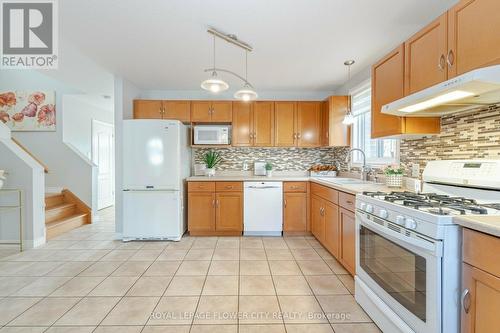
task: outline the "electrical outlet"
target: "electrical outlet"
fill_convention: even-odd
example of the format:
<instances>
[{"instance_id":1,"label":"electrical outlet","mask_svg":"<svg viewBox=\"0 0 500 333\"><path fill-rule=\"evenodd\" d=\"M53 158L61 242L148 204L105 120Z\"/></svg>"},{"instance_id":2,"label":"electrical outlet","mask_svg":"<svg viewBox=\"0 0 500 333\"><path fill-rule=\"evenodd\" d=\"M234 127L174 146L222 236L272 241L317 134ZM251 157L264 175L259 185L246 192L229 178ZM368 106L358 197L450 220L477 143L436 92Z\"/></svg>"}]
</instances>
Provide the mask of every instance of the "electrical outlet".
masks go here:
<instances>
[{"instance_id":1,"label":"electrical outlet","mask_svg":"<svg viewBox=\"0 0 500 333\"><path fill-rule=\"evenodd\" d=\"M420 165L417 163L412 163L411 168L411 174L412 178L418 178L420 175Z\"/></svg>"}]
</instances>

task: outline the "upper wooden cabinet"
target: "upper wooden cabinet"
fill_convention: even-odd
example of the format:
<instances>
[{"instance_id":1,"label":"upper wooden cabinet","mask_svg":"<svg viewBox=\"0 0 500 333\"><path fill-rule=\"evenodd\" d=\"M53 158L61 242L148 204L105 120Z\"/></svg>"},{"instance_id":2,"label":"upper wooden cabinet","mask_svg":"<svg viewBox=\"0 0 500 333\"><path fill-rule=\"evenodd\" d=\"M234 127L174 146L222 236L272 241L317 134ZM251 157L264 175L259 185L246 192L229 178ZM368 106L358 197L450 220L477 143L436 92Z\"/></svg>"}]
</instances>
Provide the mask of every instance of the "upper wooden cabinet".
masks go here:
<instances>
[{"instance_id":1,"label":"upper wooden cabinet","mask_svg":"<svg viewBox=\"0 0 500 333\"><path fill-rule=\"evenodd\" d=\"M394 136L426 134L440 133L440 118L421 118L401 117L384 114L381 111L382 106L389 103L404 97L404 70L405 48L403 43L400 46L391 52L372 67L372 122L371 137L376 138Z\"/></svg>"},{"instance_id":2,"label":"upper wooden cabinet","mask_svg":"<svg viewBox=\"0 0 500 333\"><path fill-rule=\"evenodd\" d=\"M187 123L190 122L190 101L172 100L134 100L134 119L172 119Z\"/></svg>"},{"instance_id":3,"label":"upper wooden cabinet","mask_svg":"<svg viewBox=\"0 0 500 333\"><path fill-rule=\"evenodd\" d=\"M408 95L429 87L447 79L447 65L446 61L447 49L447 14L443 14L438 18L405 42L405 94Z\"/></svg>"},{"instance_id":4,"label":"upper wooden cabinet","mask_svg":"<svg viewBox=\"0 0 500 333\"><path fill-rule=\"evenodd\" d=\"M244 102L233 102L232 139L232 146L274 146L274 102L261 101L252 103Z\"/></svg>"},{"instance_id":5,"label":"upper wooden cabinet","mask_svg":"<svg viewBox=\"0 0 500 333\"><path fill-rule=\"evenodd\" d=\"M232 121L232 101L191 101L191 121L194 122L220 122L220 123Z\"/></svg>"},{"instance_id":6,"label":"upper wooden cabinet","mask_svg":"<svg viewBox=\"0 0 500 333\"><path fill-rule=\"evenodd\" d=\"M448 11L448 51L447 56L449 77L453 77L467 72L471 70L486 66L500 64L500 1L496 0L462 0Z\"/></svg>"},{"instance_id":7,"label":"upper wooden cabinet","mask_svg":"<svg viewBox=\"0 0 500 333\"><path fill-rule=\"evenodd\" d=\"M282 147L291 147L296 146L297 142L296 133L296 102L275 102L275 133L274 131L275 139L275 145Z\"/></svg>"},{"instance_id":8,"label":"upper wooden cabinet","mask_svg":"<svg viewBox=\"0 0 500 333\"><path fill-rule=\"evenodd\" d=\"M321 119L322 121L321 112L321 102L297 102L297 134L296 132L297 140L297 146L302 147L316 147L321 145Z\"/></svg>"},{"instance_id":9,"label":"upper wooden cabinet","mask_svg":"<svg viewBox=\"0 0 500 333\"><path fill-rule=\"evenodd\" d=\"M321 145L324 146L350 146L350 128L342 123L346 114L348 105L348 96L330 96L327 100L322 103L322 114Z\"/></svg>"}]
</instances>

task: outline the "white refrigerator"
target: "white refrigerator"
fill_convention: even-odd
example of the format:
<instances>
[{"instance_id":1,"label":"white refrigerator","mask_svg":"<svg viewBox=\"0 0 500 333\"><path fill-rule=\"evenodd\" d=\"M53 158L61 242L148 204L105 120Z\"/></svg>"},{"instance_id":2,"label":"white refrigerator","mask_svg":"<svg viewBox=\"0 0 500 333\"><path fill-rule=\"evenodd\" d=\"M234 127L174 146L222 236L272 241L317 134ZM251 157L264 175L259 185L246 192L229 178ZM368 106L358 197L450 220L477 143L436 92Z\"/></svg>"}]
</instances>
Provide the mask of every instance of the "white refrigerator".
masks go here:
<instances>
[{"instance_id":1,"label":"white refrigerator","mask_svg":"<svg viewBox=\"0 0 500 333\"><path fill-rule=\"evenodd\" d=\"M184 179L190 175L191 159L191 153L188 143L188 128L177 120L157 120L141 119L139 120L124 120L123 142L123 240L170 240L179 241L186 229L186 202L184 184Z\"/></svg>"}]
</instances>

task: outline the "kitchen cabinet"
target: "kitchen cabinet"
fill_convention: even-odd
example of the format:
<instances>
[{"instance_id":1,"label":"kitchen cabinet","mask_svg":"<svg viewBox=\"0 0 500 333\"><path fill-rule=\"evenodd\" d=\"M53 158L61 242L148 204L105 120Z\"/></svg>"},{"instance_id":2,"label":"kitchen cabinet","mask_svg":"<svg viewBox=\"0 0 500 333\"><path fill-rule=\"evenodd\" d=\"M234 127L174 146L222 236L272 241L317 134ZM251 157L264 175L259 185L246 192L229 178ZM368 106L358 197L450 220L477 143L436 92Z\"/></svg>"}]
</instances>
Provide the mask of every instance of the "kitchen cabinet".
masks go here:
<instances>
[{"instance_id":1,"label":"kitchen cabinet","mask_svg":"<svg viewBox=\"0 0 500 333\"><path fill-rule=\"evenodd\" d=\"M316 147L321 145L321 134L320 136L321 128L321 102L297 102L296 123L297 132L296 133L298 147Z\"/></svg>"},{"instance_id":2,"label":"kitchen cabinet","mask_svg":"<svg viewBox=\"0 0 500 333\"><path fill-rule=\"evenodd\" d=\"M232 139L232 146L255 146L259 147L266 146L274 146L274 102L259 102L250 103L246 102L233 102Z\"/></svg>"},{"instance_id":3,"label":"kitchen cabinet","mask_svg":"<svg viewBox=\"0 0 500 333\"><path fill-rule=\"evenodd\" d=\"M316 238L319 242L324 243L325 239L325 215L324 211L325 201L324 199L316 195L311 195L311 232Z\"/></svg>"},{"instance_id":4,"label":"kitchen cabinet","mask_svg":"<svg viewBox=\"0 0 500 333\"><path fill-rule=\"evenodd\" d=\"M284 147L292 147L296 146L297 142L296 135L296 102L275 102L275 146Z\"/></svg>"},{"instance_id":5,"label":"kitchen cabinet","mask_svg":"<svg viewBox=\"0 0 500 333\"><path fill-rule=\"evenodd\" d=\"M447 57L449 78L466 73L471 70L487 66L500 64L500 1L496 0L462 0L448 11L448 50Z\"/></svg>"},{"instance_id":6,"label":"kitchen cabinet","mask_svg":"<svg viewBox=\"0 0 500 333\"><path fill-rule=\"evenodd\" d=\"M340 229L341 244L340 257L340 261L347 270L353 275L355 274L355 218L354 213L343 208L340 208L340 213L339 217Z\"/></svg>"},{"instance_id":7,"label":"kitchen cabinet","mask_svg":"<svg viewBox=\"0 0 500 333\"><path fill-rule=\"evenodd\" d=\"M447 47L447 14L445 13L417 33L405 42L405 94L408 95L446 80L447 78L447 65L446 61Z\"/></svg>"},{"instance_id":8,"label":"kitchen cabinet","mask_svg":"<svg viewBox=\"0 0 500 333\"><path fill-rule=\"evenodd\" d=\"M309 210L308 205L308 186L307 182L283 182L283 189L283 231L288 234L305 234L308 230L308 214Z\"/></svg>"},{"instance_id":9,"label":"kitchen cabinet","mask_svg":"<svg viewBox=\"0 0 500 333\"><path fill-rule=\"evenodd\" d=\"M339 214L339 206L336 205L328 201L325 201L324 209L325 213L325 232L324 245L326 248L334 257L339 258L340 256L340 245L341 237L340 233Z\"/></svg>"},{"instance_id":10,"label":"kitchen cabinet","mask_svg":"<svg viewBox=\"0 0 500 333\"><path fill-rule=\"evenodd\" d=\"M498 309L500 309L500 263L496 255L500 250L500 238L464 228L463 231L463 254L462 275L461 314L461 332L466 333L479 333L497 332L500 325L500 318L498 315Z\"/></svg>"},{"instance_id":11,"label":"kitchen cabinet","mask_svg":"<svg viewBox=\"0 0 500 333\"><path fill-rule=\"evenodd\" d=\"M321 144L323 146L350 146L350 126L342 124L347 111L349 101L348 96L330 96L327 100L322 103L322 113Z\"/></svg>"},{"instance_id":12,"label":"kitchen cabinet","mask_svg":"<svg viewBox=\"0 0 500 333\"><path fill-rule=\"evenodd\" d=\"M223 123L227 123L232 121L232 101L191 101L191 122Z\"/></svg>"},{"instance_id":13,"label":"kitchen cabinet","mask_svg":"<svg viewBox=\"0 0 500 333\"><path fill-rule=\"evenodd\" d=\"M164 100L134 100L134 111L133 109L134 119L174 119L186 123L190 123L190 101Z\"/></svg>"},{"instance_id":14,"label":"kitchen cabinet","mask_svg":"<svg viewBox=\"0 0 500 333\"><path fill-rule=\"evenodd\" d=\"M402 44L378 62L372 66L372 104L371 117L372 123L371 138L391 137L409 135L419 135L440 133L440 118L428 118L420 117L416 118L406 117L400 117L381 113L382 106L389 103L404 97L404 52L404 44Z\"/></svg>"},{"instance_id":15,"label":"kitchen cabinet","mask_svg":"<svg viewBox=\"0 0 500 333\"><path fill-rule=\"evenodd\" d=\"M196 235L200 236L207 235L241 235L243 228L243 187L241 182L188 182L188 229L191 235Z\"/></svg>"}]
</instances>

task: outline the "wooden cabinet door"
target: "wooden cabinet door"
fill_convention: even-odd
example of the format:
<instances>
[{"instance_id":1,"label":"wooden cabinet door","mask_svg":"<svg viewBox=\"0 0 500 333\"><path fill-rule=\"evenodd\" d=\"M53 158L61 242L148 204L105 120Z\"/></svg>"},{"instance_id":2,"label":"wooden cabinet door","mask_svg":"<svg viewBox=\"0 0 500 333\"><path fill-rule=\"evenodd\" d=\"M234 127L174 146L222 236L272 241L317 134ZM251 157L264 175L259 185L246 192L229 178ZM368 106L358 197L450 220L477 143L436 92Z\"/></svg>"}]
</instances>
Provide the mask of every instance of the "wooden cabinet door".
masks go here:
<instances>
[{"instance_id":1,"label":"wooden cabinet door","mask_svg":"<svg viewBox=\"0 0 500 333\"><path fill-rule=\"evenodd\" d=\"M253 105L252 103L238 102L233 102L232 131L232 146L251 146L253 142L252 137L253 130L252 109Z\"/></svg>"},{"instance_id":2,"label":"wooden cabinet door","mask_svg":"<svg viewBox=\"0 0 500 333\"><path fill-rule=\"evenodd\" d=\"M168 101L163 101L163 108L164 112L163 117L165 119L174 119L186 123L190 122L191 117L190 116L190 111L191 105L190 101L180 101L170 100Z\"/></svg>"},{"instance_id":3,"label":"wooden cabinet door","mask_svg":"<svg viewBox=\"0 0 500 333\"><path fill-rule=\"evenodd\" d=\"M188 230L196 232L197 231L215 231L215 193L211 192L189 192L188 195Z\"/></svg>"},{"instance_id":4,"label":"wooden cabinet door","mask_svg":"<svg viewBox=\"0 0 500 333\"><path fill-rule=\"evenodd\" d=\"M134 119L162 119L162 102L159 100L134 100L133 111L133 115Z\"/></svg>"},{"instance_id":5,"label":"wooden cabinet door","mask_svg":"<svg viewBox=\"0 0 500 333\"><path fill-rule=\"evenodd\" d=\"M274 102L263 101L263 102L258 101L254 103L253 114L253 141L254 146L274 146L274 122L275 118L274 109Z\"/></svg>"},{"instance_id":6,"label":"wooden cabinet door","mask_svg":"<svg viewBox=\"0 0 500 333\"><path fill-rule=\"evenodd\" d=\"M284 193L283 224L283 230L286 232L306 232L307 228L307 193Z\"/></svg>"},{"instance_id":7,"label":"wooden cabinet door","mask_svg":"<svg viewBox=\"0 0 500 333\"><path fill-rule=\"evenodd\" d=\"M355 218L353 213L342 208L340 208L339 219L340 223L341 245L341 262L348 271L353 275L355 274L355 235L356 231L355 228Z\"/></svg>"},{"instance_id":8,"label":"wooden cabinet door","mask_svg":"<svg viewBox=\"0 0 500 333\"><path fill-rule=\"evenodd\" d=\"M216 194L216 223L215 231L243 231L243 193L239 192L222 192Z\"/></svg>"},{"instance_id":9,"label":"wooden cabinet door","mask_svg":"<svg viewBox=\"0 0 500 333\"><path fill-rule=\"evenodd\" d=\"M323 123L326 138L324 138L325 142L324 146L350 146L350 126L343 124L343 121L346 114L349 101L349 96L330 96L326 103L326 108ZM327 124L325 130L325 122Z\"/></svg>"},{"instance_id":10,"label":"wooden cabinet door","mask_svg":"<svg viewBox=\"0 0 500 333\"><path fill-rule=\"evenodd\" d=\"M286 147L296 146L296 102L275 102L275 146Z\"/></svg>"},{"instance_id":11,"label":"wooden cabinet door","mask_svg":"<svg viewBox=\"0 0 500 333\"><path fill-rule=\"evenodd\" d=\"M462 0L448 11L449 30L448 31L448 58L449 62L448 75L450 78L481 67L500 64L500 1L496 0Z\"/></svg>"},{"instance_id":12,"label":"wooden cabinet door","mask_svg":"<svg viewBox=\"0 0 500 333\"><path fill-rule=\"evenodd\" d=\"M297 102L297 128L298 146L303 147L316 147L321 145L321 102Z\"/></svg>"},{"instance_id":13,"label":"wooden cabinet door","mask_svg":"<svg viewBox=\"0 0 500 333\"><path fill-rule=\"evenodd\" d=\"M340 241L340 237L339 216L340 218L339 210L339 206L325 200L325 238L324 245L330 252L333 255L337 258L339 258Z\"/></svg>"},{"instance_id":14,"label":"wooden cabinet door","mask_svg":"<svg viewBox=\"0 0 500 333\"><path fill-rule=\"evenodd\" d=\"M314 236L322 243L324 243L325 237L325 231L324 204L325 200L321 199L322 198L315 196L311 196L311 231Z\"/></svg>"},{"instance_id":15,"label":"wooden cabinet door","mask_svg":"<svg viewBox=\"0 0 500 333\"><path fill-rule=\"evenodd\" d=\"M231 122L232 120L232 102L228 101L213 101L211 104L212 113L211 116L211 121L214 122Z\"/></svg>"},{"instance_id":16,"label":"wooden cabinet door","mask_svg":"<svg viewBox=\"0 0 500 333\"><path fill-rule=\"evenodd\" d=\"M403 133L403 121L401 117L394 116L381 113L381 107L388 103L404 97L404 43L377 63L372 66L372 112L371 116L372 120L371 137L375 138L393 135L398 135Z\"/></svg>"},{"instance_id":17,"label":"wooden cabinet door","mask_svg":"<svg viewBox=\"0 0 500 333\"><path fill-rule=\"evenodd\" d=\"M192 101L191 104L191 121L194 122L210 122L212 118L211 117L211 103L208 101Z\"/></svg>"},{"instance_id":18,"label":"wooden cabinet door","mask_svg":"<svg viewBox=\"0 0 500 333\"><path fill-rule=\"evenodd\" d=\"M446 62L447 46L447 14L445 13L417 33L405 42L405 94L408 95L446 80L447 78L447 66Z\"/></svg>"},{"instance_id":19,"label":"wooden cabinet door","mask_svg":"<svg viewBox=\"0 0 500 333\"><path fill-rule=\"evenodd\" d=\"M481 270L466 263L463 263L462 290L461 319L461 333L489 333L498 332L500 325L500 318L499 314L500 304L500 278Z\"/></svg>"},{"instance_id":20,"label":"wooden cabinet door","mask_svg":"<svg viewBox=\"0 0 500 333\"><path fill-rule=\"evenodd\" d=\"M327 101L323 101L321 104L321 133L320 138L321 142L321 146L329 146L329 133L330 129L329 122L329 104L328 99Z\"/></svg>"}]
</instances>

